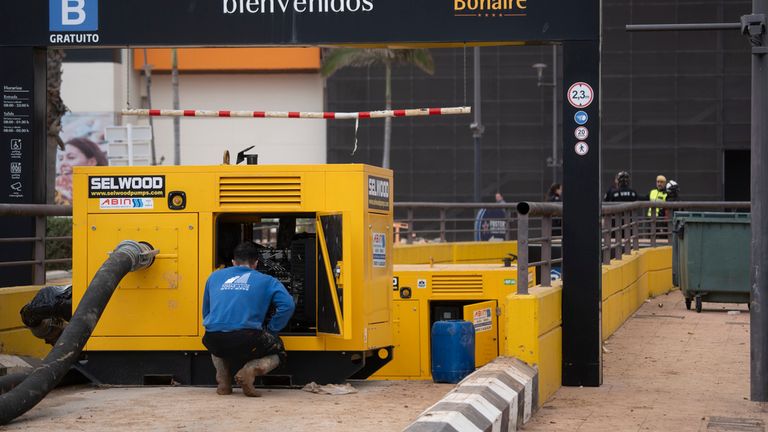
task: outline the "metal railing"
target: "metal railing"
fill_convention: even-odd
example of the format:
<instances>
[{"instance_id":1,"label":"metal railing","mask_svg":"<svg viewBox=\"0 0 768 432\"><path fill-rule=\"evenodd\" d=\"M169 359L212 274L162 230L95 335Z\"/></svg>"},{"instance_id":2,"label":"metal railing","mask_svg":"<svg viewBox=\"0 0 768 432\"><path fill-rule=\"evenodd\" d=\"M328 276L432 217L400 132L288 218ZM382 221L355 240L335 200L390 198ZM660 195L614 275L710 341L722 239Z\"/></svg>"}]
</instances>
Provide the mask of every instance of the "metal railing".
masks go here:
<instances>
[{"instance_id":1,"label":"metal railing","mask_svg":"<svg viewBox=\"0 0 768 432\"><path fill-rule=\"evenodd\" d=\"M550 274L554 265L562 264L562 205L558 203L524 202L520 203L395 203L395 237L401 243L472 241L479 232L498 240L518 240L517 266L521 269L535 266L542 286L551 286ZM653 247L671 242L671 213L682 210L746 210L750 209L750 202L651 202L603 203L601 214L602 239L601 246L603 264L608 264L613 259L621 260L624 256L642 247ZM23 216L35 218L34 237L0 238L0 244L33 243L33 260L0 262L0 267L34 266L34 284L45 284L45 264L71 263L71 257L45 259L46 244L51 241L71 241L71 236L49 238L46 234L46 218L52 216L72 216L72 206L0 204L0 216ZM477 223L477 215L483 209L496 212L488 220L500 222L492 227ZM520 271L518 278L518 294L528 293L528 272ZM265 226L264 238L272 239L276 227ZM664 209L666 216L657 216L656 208Z\"/></svg>"},{"instance_id":2,"label":"metal railing","mask_svg":"<svg viewBox=\"0 0 768 432\"><path fill-rule=\"evenodd\" d=\"M705 210L709 211L720 210L728 211L741 210L750 210L751 206L749 202L655 202L640 201L628 203L604 203L601 209L602 241L601 247L603 264L609 264L611 259L620 260L625 256L643 247L655 247L662 244L669 245L672 240L671 218L675 211ZM551 286L550 274L552 263L561 263L563 259L551 260L552 246L557 236L552 235L552 220L562 216L562 204L544 203L530 203L524 202L517 205L518 229L518 268L522 269L531 266L541 266L541 286ZM530 217L541 217L542 234L538 237L533 237L527 228ZM531 244L537 242L542 246L541 261L529 262L527 250ZM528 294L528 272L520 271L518 275L518 294ZM663 210L658 215L656 209Z\"/></svg>"},{"instance_id":3,"label":"metal railing","mask_svg":"<svg viewBox=\"0 0 768 432\"><path fill-rule=\"evenodd\" d=\"M458 203L404 202L394 204L394 217L397 222L395 236L401 238L406 243L412 243L417 241L440 242L473 241L476 229L475 225L478 212L482 210L489 210L498 212L500 217L496 219L505 223L505 228L498 233L501 240L513 240L515 236L515 230L512 225L516 215L516 203Z\"/></svg>"},{"instance_id":4,"label":"metal railing","mask_svg":"<svg viewBox=\"0 0 768 432\"><path fill-rule=\"evenodd\" d=\"M33 237L0 238L0 245L15 244L33 243L33 260L28 260L0 262L0 267L16 267L33 266L33 283L38 286L46 283L46 264L61 263L71 263L71 258L46 259L46 243L50 241L71 241L71 236L47 237L47 217L56 216L72 216L72 206L24 204L0 204L0 216L9 217L34 217L35 221Z\"/></svg>"}]
</instances>

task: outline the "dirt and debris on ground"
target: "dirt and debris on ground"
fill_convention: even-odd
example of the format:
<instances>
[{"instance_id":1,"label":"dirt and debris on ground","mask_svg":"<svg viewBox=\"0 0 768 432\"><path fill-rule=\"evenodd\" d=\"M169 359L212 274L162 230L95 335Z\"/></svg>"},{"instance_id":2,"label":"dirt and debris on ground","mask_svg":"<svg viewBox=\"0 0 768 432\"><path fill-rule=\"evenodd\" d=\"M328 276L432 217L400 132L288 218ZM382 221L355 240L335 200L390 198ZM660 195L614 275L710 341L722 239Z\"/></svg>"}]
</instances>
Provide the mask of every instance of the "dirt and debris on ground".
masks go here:
<instances>
[{"instance_id":1,"label":"dirt and debris on ground","mask_svg":"<svg viewBox=\"0 0 768 432\"><path fill-rule=\"evenodd\" d=\"M455 386L422 381L353 381L353 385L359 392L340 396L331 396L306 392L299 389L265 389L261 398L244 397L239 389L229 396L217 396L214 388L174 387L149 387L97 388L84 386L56 389L37 406L7 426L0 426L0 431L199 431L339 431L401 431L423 411L435 403Z\"/></svg>"},{"instance_id":2,"label":"dirt and debris on ground","mask_svg":"<svg viewBox=\"0 0 768 432\"><path fill-rule=\"evenodd\" d=\"M749 315L746 305L705 303L701 314L686 310L680 292L675 292L646 303L604 345L604 386L597 388L561 388L534 416L523 429L527 431L606 431L610 432L641 431L685 432L768 431L768 404L749 402ZM295 389L266 390L262 398L246 398L237 389L232 396L217 396L213 388L168 387L134 388L105 388L79 387L56 390L35 408L0 431L208 431L213 430L282 431L399 431L455 386L421 381L366 381L352 383L359 393L340 396L319 395Z\"/></svg>"},{"instance_id":3,"label":"dirt and debris on ground","mask_svg":"<svg viewBox=\"0 0 768 432\"><path fill-rule=\"evenodd\" d=\"M690 431L768 431L768 405L749 401L750 392L749 313L745 304L704 303L704 312L686 311L681 293L676 291L647 303L606 342L604 353L604 386L597 388L562 387L534 416L525 431L606 431L610 432L639 431L681 432Z\"/></svg>"},{"instance_id":4,"label":"dirt and debris on ground","mask_svg":"<svg viewBox=\"0 0 768 432\"><path fill-rule=\"evenodd\" d=\"M359 392L352 385L348 383L342 384L335 384L319 385L315 382L311 382L303 387L302 390L305 391L318 394L332 395L336 396L340 395L353 394Z\"/></svg>"}]
</instances>

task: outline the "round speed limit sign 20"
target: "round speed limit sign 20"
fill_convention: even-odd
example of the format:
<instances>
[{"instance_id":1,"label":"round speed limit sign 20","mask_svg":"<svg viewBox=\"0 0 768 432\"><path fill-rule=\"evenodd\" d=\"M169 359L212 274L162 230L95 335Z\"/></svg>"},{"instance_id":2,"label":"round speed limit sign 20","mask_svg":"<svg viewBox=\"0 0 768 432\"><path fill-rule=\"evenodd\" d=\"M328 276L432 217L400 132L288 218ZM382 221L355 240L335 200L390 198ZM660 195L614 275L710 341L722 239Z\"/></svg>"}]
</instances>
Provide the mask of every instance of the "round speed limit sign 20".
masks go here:
<instances>
[{"instance_id":1,"label":"round speed limit sign 20","mask_svg":"<svg viewBox=\"0 0 768 432\"><path fill-rule=\"evenodd\" d=\"M576 82L569 87L567 96L569 103L576 108L586 108L594 101L594 92L591 86L584 82Z\"/></svg>"}]
</instances>

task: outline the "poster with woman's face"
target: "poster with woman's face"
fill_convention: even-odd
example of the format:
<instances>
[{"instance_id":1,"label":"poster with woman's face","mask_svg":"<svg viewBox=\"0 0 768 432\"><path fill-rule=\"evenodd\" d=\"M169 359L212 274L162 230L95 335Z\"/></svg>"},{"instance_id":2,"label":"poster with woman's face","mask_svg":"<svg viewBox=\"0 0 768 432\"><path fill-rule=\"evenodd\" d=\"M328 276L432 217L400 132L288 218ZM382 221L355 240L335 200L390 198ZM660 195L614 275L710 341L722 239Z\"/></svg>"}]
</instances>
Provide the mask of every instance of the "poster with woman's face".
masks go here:
<instances>
[{"instance_id":1,"label":"poster with woman's face","mask_svg":"<svg viewBox=\"0 0 768 432\"><path fill-rule=\"evenodd\" d=\"M114 114L110 112L98 113L74 113L68 112L61 120L62 128L60 136L65 145L64 150L58 149L57 154L55 190L55 204L72 205L72 175L74 166L108 166L107 151L108 146L104 136L105 127L114 125Z\"/></svg>"}]
</instances>

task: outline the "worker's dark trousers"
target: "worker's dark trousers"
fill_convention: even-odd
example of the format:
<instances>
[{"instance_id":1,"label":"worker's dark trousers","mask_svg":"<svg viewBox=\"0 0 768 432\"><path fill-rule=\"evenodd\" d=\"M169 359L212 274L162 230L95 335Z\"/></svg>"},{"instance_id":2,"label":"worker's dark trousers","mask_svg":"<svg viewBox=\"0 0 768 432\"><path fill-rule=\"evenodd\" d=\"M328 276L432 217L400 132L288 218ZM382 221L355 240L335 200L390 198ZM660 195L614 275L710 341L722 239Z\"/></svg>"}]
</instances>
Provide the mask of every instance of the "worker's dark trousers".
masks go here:
<instances>
[{"instance_id":1,"label":"worker's dark trousers","mask_svg":"<svg viewBox=\"0 0 768 432\"><path fill-rule=\"evenodd\" d=\"M279 357L281 365L286 361L286 354L283 342L278 336L266 331L251 329L244 329L231 332L206 332L203 338L203 343L211 354L226 360L235 371L248 361L275 354Z\"/></svg>"}]
</instances>

